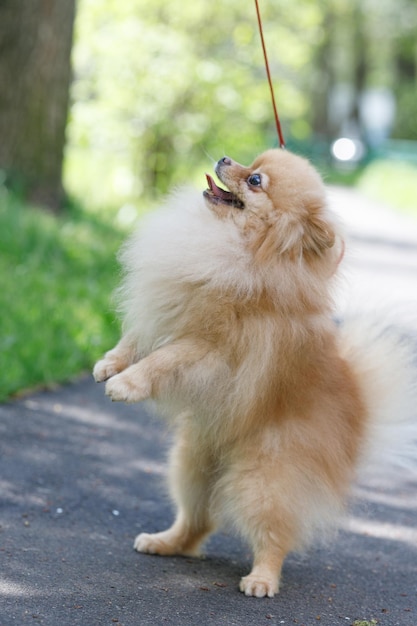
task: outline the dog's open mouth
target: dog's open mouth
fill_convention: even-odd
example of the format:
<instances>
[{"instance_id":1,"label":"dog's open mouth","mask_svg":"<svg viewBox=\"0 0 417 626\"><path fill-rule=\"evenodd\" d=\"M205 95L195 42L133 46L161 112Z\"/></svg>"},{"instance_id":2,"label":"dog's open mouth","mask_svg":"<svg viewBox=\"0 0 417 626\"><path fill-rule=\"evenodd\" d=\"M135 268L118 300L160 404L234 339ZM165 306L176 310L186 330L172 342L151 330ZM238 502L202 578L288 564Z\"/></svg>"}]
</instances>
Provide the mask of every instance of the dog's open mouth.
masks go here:
<instances>
[{"instance_id":1,"label":"dog's open mouth","mask_svg":"<svg viewBox=\"0 0 417 626\"><path fill-rule=\"evenodd\" d=\"M244 205L242 201L235 195L231 192L223 189L217 186L212 177L208 174L206 174L207 184L208 182L208 188L202 194L211 202L218 204L225 204L239 209L243 209Z\"/></svg>"}]
</instances>

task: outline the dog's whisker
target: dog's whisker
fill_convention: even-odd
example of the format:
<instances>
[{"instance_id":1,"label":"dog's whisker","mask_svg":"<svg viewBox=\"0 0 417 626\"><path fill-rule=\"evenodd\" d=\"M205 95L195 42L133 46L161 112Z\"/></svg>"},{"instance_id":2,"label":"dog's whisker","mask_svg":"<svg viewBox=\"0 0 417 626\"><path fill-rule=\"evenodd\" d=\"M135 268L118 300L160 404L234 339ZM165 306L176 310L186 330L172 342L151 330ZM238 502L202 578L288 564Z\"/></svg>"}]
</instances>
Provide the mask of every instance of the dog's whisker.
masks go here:
<instances>
[{"instance_id":1,"label":"dog's whisker","mask_svg":"<svg viewBox=\"0 0 417 626\"><path fill-rule=\"evenodd\" d=\"M217 163L217 160L219 159L215 159L205 148L201 148L201 150L204 154L211 162L213 164Z\"/></svg>"}]
</instances>

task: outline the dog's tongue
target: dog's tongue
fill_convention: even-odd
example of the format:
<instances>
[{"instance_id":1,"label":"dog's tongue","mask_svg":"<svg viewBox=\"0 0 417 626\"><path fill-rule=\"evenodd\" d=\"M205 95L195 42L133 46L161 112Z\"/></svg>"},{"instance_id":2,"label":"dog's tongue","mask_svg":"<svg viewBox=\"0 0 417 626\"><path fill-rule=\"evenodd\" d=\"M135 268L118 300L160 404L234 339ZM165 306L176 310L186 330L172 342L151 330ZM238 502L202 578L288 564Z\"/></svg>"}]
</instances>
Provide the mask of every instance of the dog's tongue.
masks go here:
<instances>
[{"instance_id":1,"label":"dog's tongue","mask_svg":"<svg viewBox=\"0 0 417 626\"><path fill-rule=\"evenodd\" d=\"M229 201L233 199L233 194L230 192L218 187L212 177L208 174L206 174L207 183L210 190L215 196L227 201Z\"/></svg>"}]
</instances>

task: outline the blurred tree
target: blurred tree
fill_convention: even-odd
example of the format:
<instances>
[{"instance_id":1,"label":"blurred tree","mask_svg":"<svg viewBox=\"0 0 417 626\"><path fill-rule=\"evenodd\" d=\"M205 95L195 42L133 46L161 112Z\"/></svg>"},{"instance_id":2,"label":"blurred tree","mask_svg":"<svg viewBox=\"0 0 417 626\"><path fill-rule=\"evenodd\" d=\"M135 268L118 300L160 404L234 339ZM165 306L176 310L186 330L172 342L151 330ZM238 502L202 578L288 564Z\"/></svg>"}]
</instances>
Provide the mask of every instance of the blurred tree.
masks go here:
<instances>
[{"instance_id":1,"label":"blurred tree","mask_svg":"<svg viewBox=\"0 0 417 626\"><path fill-rule=\"evenodd\" d=\"M31 200L57 211L61 207L64 195L61 179L61 172L67 115L69 86L71 77L70 58L75 7L75 0L1 0L0 8L0 167L23 188Z\"/></svg>"},{"instance_id":2,"label":"blurred tree","mask_svg":"<svg viewBox=\"0 0 417 626\"><path fill-rule=\"evenodd\" d=\"M366 10L361 1L356 1L353 5L352 9L353 53L353 104L352 119L359 129L361 125L360 108L360 99L366 88L369 70L368 43L368 39L366 29L367 24L366 17Z\"/></svg>"},{"instance_id":3,"label":"blurred tree","mask_svg":"<svg viewBox=\"0 0 417 626\"><path fill-rule=\"evenodd\" d=\"M404 139L413 138L417 139L417 40L416 36L417 16L417 3L413 0L404 0L403 10L400 17L402 26L398 30L401 36L397 35L394 39L394 72L395 80L398 90L398 113L395 130L397 137Z\"/></svg>"},{"instance_id":4,"label":"blurred tree","mask_svg":"<svg viewBox=\"0 0 417 626\"><path fill-rule=\"evenodd\" d=\"M335 24L337 17L333 4L328 0L324 0L323 4L322 29L317 38L316 46L312 47L312 56L311 60L312 74L312 79L309 89L313 101L312 112L312 130L317 137L326 138L333 130L329 121L329 94L335 85L336 79L336 69L334 65L335 33Z\"/></svg>"}]
</instances>

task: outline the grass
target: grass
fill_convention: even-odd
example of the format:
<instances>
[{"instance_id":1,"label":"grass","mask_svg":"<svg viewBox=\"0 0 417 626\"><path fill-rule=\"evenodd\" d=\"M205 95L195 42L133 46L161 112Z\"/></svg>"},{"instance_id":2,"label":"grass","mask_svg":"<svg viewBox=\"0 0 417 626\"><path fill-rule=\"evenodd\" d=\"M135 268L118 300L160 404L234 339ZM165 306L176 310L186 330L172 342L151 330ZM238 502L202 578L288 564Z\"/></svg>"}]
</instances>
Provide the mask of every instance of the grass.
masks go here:
<instances>
[{"instance_id":1,"label":"grass","mask_svg":"<svg viewBox=\"0 0 417 626\"><path fill-rule=\"evenodd\" d=\"M386 159L378 159L357 168L347 169L335 169L324 166L319 169L326 183L353 187L368 197L403 213L417 217L417 165L405 161Z\"/></svg>"},{"instance_id":2,"label":"grass","mask_svg":"<svg viewBox=\"0 0 417 626\"><path fill-rule=\"evenodd\" d=\"M2 356L2 368L0 380L0 401L20 390L67 380L85 370L90 369L97 356L114 344L118 336L119 328L111 309L111 294L118 276L118 269L115 255L124 234L112 217L99 217L74 206L61 218L57 218L44 211L26 205L15 196L0 187L0 284L0 305L2 313L0 324L0 352Z\"/></svg>"},{"instance_id":3,"label":"grass","mask_svg":"<svg viewBox=\"0 0 417 626\"><path fill-rule=\"evenodd\" d=\"M417 167L415 164L394 160L377 160L370 163L359 177L357 185L359 190L376 200L399 210L417 217Z\"/></svg>"}]
</instances>

